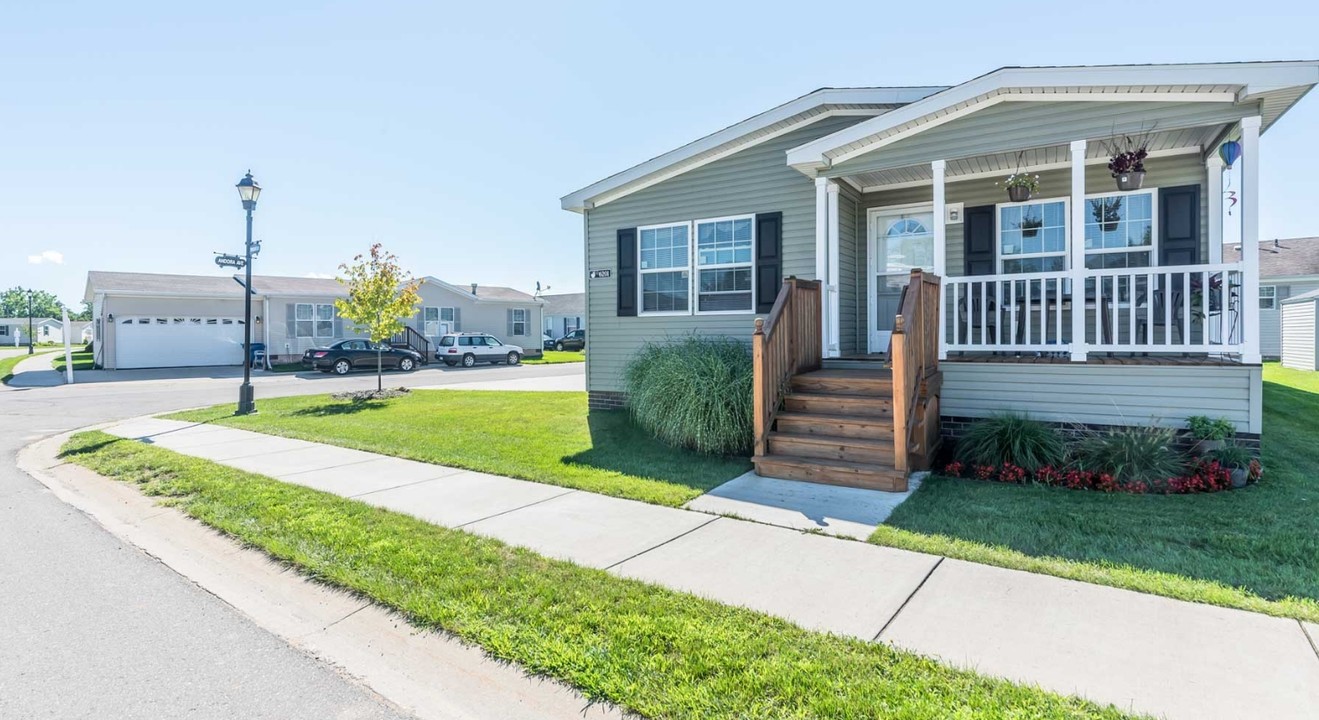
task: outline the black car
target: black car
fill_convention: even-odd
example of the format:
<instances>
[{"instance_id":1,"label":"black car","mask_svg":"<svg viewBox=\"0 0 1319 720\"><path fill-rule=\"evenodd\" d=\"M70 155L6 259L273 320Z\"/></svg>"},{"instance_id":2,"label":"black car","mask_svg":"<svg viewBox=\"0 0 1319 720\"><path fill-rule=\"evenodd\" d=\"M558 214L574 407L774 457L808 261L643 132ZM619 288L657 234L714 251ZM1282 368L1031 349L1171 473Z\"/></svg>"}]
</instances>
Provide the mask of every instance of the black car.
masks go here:
<instances>
[{"instance_id":1,"label":"black car","mask_svg":"<svg viewBox=\"0 0 1319 720\"><path fill-rule=\"evenodd\" d=\"M573 331L562 337L554 341L553 349L559 351L581 351L585 349L586 333L586 329L579 329Z\"/></svg>"},{"instance_id":2,"label":"black car","mask_svg":"<svg viewBox=\"0 0 1319 720\"><path fill-rule=\"evenodd\" d=\"M302 363L304 368L321 370L322 372L343 375L357 369L377 370L377 360L384 369L396 369L410 372L423 363L423 359L419 353L405 348L395 348L386 344L377 345L367 340L353 339L340 341L328 347L311 348L303 354Z\"/></svg>"}]
</instances>

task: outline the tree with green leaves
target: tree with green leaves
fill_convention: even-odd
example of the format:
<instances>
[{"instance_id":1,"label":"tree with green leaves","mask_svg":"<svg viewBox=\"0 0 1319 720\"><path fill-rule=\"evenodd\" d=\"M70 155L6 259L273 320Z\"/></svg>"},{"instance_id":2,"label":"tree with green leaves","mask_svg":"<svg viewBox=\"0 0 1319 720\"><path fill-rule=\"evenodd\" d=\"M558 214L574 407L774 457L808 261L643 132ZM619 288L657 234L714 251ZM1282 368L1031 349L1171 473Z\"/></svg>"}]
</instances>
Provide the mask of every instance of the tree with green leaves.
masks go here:
<instances>
[{"instance_id":1,"label":"tree with green leaves","mask_svg":"<svg viewBox=\"0 0 1319 720\"><path fill-rule=\"evenodd\" d=\"M421 300L418 291L419 283L399 265L397 256L384 250L380 242L371 246L367 255L356 255L351 263L340 264L340 269L344 276L336 279L348 289L348 298L335 300L335 306L340 316L349 321L355 331L366 335L377 348L378 391L383 390L381 358L384 343L405 328L405 319L415 315Z\"/></svg>"},{"instance_id":2,"label":"tree with green leaves","mask_svg":"<svg viewBox=\"0 0 1319 720\"><path fill-rule=\"evenodd\" d=\"M61 303L54 294L41 290L35 290L19 287L15 287L0 293L0 317L27 317L29 313L29 306L28 295L30 290L32 294L31 312L34 318L61 318Z\"/></svg>"}]
</instances>

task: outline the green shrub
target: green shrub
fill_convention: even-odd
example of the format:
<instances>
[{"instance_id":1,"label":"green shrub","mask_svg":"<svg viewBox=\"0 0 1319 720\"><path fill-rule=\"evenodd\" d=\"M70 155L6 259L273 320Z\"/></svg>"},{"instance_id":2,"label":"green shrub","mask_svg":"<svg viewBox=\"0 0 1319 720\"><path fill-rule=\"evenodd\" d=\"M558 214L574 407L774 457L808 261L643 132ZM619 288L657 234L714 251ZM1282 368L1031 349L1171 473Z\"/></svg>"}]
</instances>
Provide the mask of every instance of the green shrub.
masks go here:
<instances>
[{"instance_id":1,"label":"green shrub","mask_svg":"<svg viewBox=\"0 0 1319 720\"><path fill-rule=\"evenodd\" d=\"M731 339L691 336L663 344L648 343L629 363L624 374L630 412L637 424L665 443L712 454L746 454L751 447L753 431L753 370L749 346Z\"/></svg>"},{"instance_id":2,"label":"green shrub","mask_svg":"<svg viewBox=\"0 0 1319 720\"><path fill-rule=\"evenodd\" d=\"M975 422L957 443L956 452L958 459L968 464L1000 466L1007 463L1033 471L1044 466L1059 466L1065 461L1066 445L1059 431L1055 428L1022 415L1007 413Z\"/></svg>"},{"instance_id":3,"label":"green shrub","mask_svg":"<svg viewBox=\"0 0 1319 720\"><path fill-rule=\"evenodd\" d=\"M1217 461L1224 467L1240 469L1248 468L1255 456L1249 449L1239 444L1228 444L1209 453L1210 458Z\"/></svg>"},{"instance_id":4,"label":"green shrub","mask_svg":"<svg viewBox=\"0 0 1319 720\"><path fill-rule=\"evenodd\" d=\"M1224 440L1235 435L1236 430L1234 424L1226 418L1220 418L1212 419L1206 416L1200 415L1187 418L1187 425L1193 437L1198 440Z\"/></svg>"},{"instance_id":5,"label":"green shrub","mask_svg":"<svg viewBox=\"0 0 1319 720\"><path fill-rule=\"evenodd\" d=\"M1120 482L1143 482L1152 484L1183 475L1187 467L1187 458L1176 446L1177 431L1171 428L1132 426L1095 431L1082 438L1074 447L1074 464L1081 469L1110 475Z\"/></svg>"}]
</instances>

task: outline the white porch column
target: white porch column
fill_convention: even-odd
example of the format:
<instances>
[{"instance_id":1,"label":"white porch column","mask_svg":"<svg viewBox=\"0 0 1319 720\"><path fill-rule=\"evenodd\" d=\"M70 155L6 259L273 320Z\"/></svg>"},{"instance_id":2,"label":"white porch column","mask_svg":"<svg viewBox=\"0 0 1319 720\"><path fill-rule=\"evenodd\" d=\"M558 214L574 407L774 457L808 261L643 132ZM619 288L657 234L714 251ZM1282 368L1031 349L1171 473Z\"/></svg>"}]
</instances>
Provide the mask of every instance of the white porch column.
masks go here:
<instances>
[{"instance_id":1,"label":"white porch column","mask_svg":"<svg viewBox=\"0 0 1319 720\"><path fill-rule=\"evenodd\" d=\"M1244 279L1242 293L1244 343L1242 357L1243 363L1258 364L1261 360L1259 321L1259 271L1259 136L1261 124L1261 116L1252 116L1240 120L1242 155L1240 214L1241 212L1241 242Z\"/></svg>"},{"instance_id":2,"label":"white porch column","mask_svg":"<svg viewBox=\"0 0 1319 720\"><path fill-rule=\"evenodd\" d=\"M1070 142L1071 173L1070 215L1068 225L1072 303L1072 329L1071 360L1075 362L1085 362L1087 358L1087 346L1085 340L1087 300L1084 275L1085 265L1084 231L1085 221L1085 165L1087 140ZM1096 302L1095 311L1097 320L1102 317ZM1097 329L1097 338L1102 338L1102 333Z\"/></svg>"},{"instance_id":3,"label":"white porch column","mask_svg":"<svg viewBox=\"0 0 1319 720\"><path fill-rule=\"evenodd\" d=\"M931 163L933 196L933 237L934 249L933 258L935 275L942 279L947 274L946 209L945 177L946 171L946 160L936 160ZM945 313L938 324L938 359L947 360L947 333L944 325Z\"/></svg>"},{"instance_id":4,"label":"white porch column","mask_svg":"<svg viewBox=\"0 0 1319 720\"><path fill-rule=\"evenodd\" d=\"M827 200L827 234L828 258L826 295L823 299L828 308L827 345L826 357L839 357L840 353L840 243L839 200L840 184L831 180L826 186Z\"/></svg>"},{"instance_id":5,"label":"white porch column","mask_svg":"<svg viewBox=\"0 0 1319 720\"><path fill-rule=\"evenodd\" d=\"M815 178L816 194L815 235L816 242L815 263L816 270L815 277L821 284L821 328L822 356L828 356L830 319L827 287L828 283L828 197L827 188L830 181L826 178Z\"/></svg>"},{"instance_id":6,"label":"white porch column","mask_svg":"<svg viewBox=\"0 0 1319 720\"><path fill-rule=\"evenodd\" d=\"M1224 162L1215 151L1205 161L1207 178L1208 220L1208 262L1212 264L1222 263L1223 257L1223 179Z\"/></svg>"}]
</instances>

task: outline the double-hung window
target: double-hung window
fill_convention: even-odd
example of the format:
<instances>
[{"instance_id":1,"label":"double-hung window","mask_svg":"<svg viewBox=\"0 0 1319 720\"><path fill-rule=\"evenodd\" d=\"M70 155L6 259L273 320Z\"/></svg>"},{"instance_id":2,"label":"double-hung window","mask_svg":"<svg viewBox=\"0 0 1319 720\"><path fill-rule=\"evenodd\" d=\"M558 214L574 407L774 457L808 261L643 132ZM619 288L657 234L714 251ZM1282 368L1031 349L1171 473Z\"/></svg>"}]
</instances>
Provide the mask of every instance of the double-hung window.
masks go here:
<instances>
[{"instance_id":1,"label":"double-hung window","mask_svg":"<svg viewBox=\"0 0 1319 720\"><path fill-rule=\"evenodd\" d=\"M690 312L690 274L691 268L690 223L680 223L639 228L639 266L641 303L640 310L642 314L686 314Z\"/></svg>"},{"instance_id":2,"label":"double-hung window","mask_svg":"<svg viewBox=\"0 0 1319 720\"><path fill-rule=\"evenodd\" d=\"M1277 296L1276 291L1276 286L1262 285L1259 290L1259 309L1275 309Z\"/></svg>"},{"instance_id":3,"label":"double-hung window","mask_svg":"<svg viewBox=\"0 0 1319 720\"><path fill-rule=\"evenodd\" d=\"M528 334L527 329L527 310L522 308L516 308L511 310L510 323L510 335L517 336L524 336Z\"/></svg>"},{"instance_id":4,"label":"double-hung window","mask_svg":"<svg viewBox=\"0 0 1319 720\"><path fill-rule=\"evenodd\" d=\"M436 307L428 306L423 308L423 323L424 335L431 337L436 337L440 335L440 308Z\"/></svg>"},{"instance_id":5,"label":"double-hung window","mask_svg":"<svg viewBox=\"0 0 1319 720\"><path fill-rule=\"evenodd\" d=\"M736 217L696 221L697 311L701 313L720 312L749 312L753 310L753 216Z\"/></svg>"},{"instance_id":6,"label":"double-hung window","mask_svg":"<svg viewBox=\"0 0 1319 720\"><path fill-rule=\"evenodd\" d=\"M335 307L331 304L297 303L295 307L295 338L330 338L334 336Z\"/></svg>"},{"instance_id":7,"label":"double-hung window","mask_svg":"<svg viewBox=\"0 0 1319 720\"><path fill-rule=\"evenodd\" d=\"M1131 193L1111 194L1089 197L1086 202L1084 236L1086 269L1133 268L1153 266L1156 234L1154 196L1152 192Z\"/></svg>"},{"instance_id":8,"label":"double-hung window","mask_svg":"<svg viewBox=\"0 0 1319 720\"><path fill-rule=\"evenodd\" d=\"M1005 274L1063 271L1067 264L1067 200L1053 199L998 205L998 232L1000 271Z\"/></svg>"}]
</instances>

